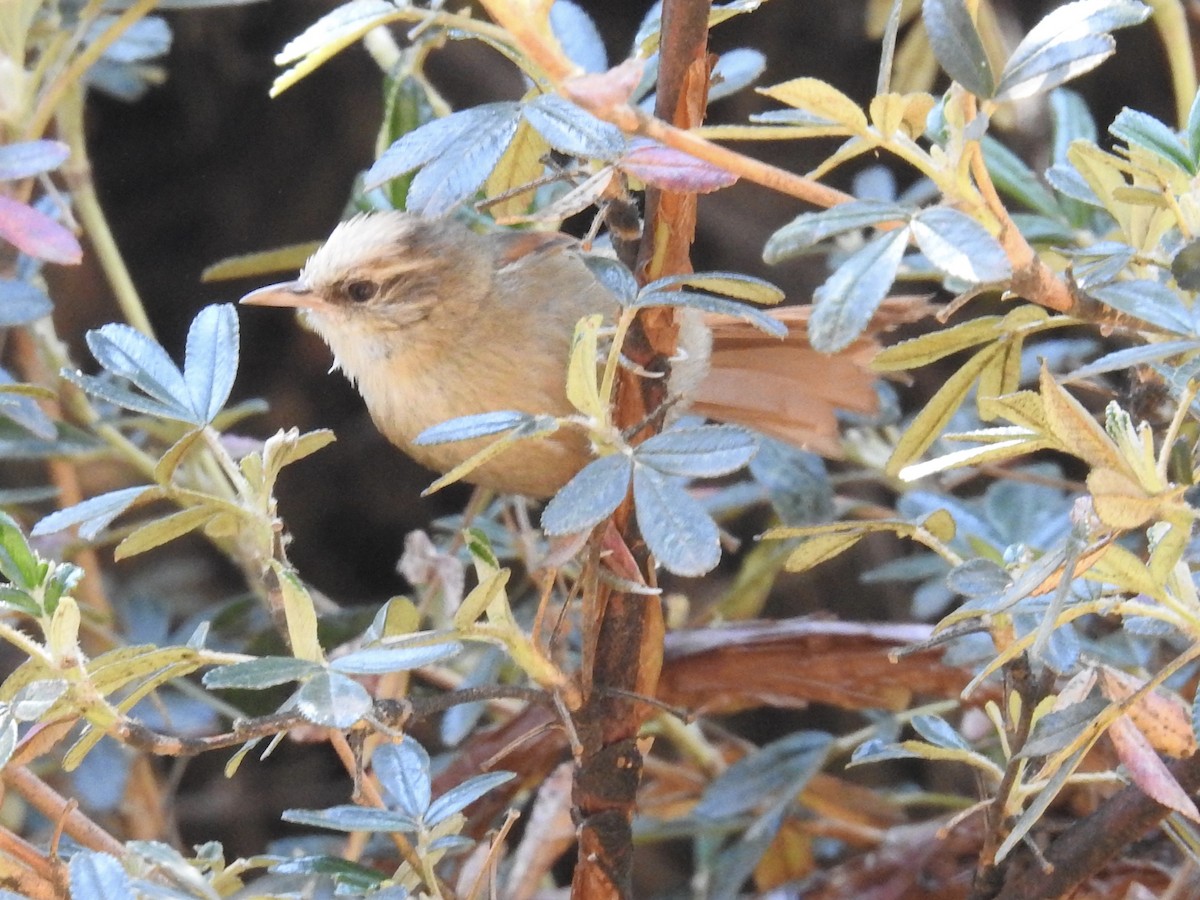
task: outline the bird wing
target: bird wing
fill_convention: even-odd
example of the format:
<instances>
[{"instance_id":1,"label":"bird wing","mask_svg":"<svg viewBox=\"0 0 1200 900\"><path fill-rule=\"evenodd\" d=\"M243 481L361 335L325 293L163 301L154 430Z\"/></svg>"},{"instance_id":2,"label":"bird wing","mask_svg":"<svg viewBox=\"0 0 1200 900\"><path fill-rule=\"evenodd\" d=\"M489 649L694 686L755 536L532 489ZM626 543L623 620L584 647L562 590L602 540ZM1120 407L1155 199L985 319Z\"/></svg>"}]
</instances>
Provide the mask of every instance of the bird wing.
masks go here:
<instances>
[{"instance_id":1,"label":"bird wing","mask_svg":"<svg viewBox=\"0 0 1200 900\"><path fill-rule=\"evenodd\" d=\"M718 421L740 424L801 447L835 458L841 455L836 416L838 408L870 415L879 405L870 364L880 346L874 335L930 315L932 308L924 297L886 298L862 337L835 354L820 353L809 344L807 328L812 306L785 307L770 314L788 326L788 335L781 340L765 334L746 322L727 316L705 316L713 337L709 371L695 391L689 410Z\"/></svg>"}]
</instances>

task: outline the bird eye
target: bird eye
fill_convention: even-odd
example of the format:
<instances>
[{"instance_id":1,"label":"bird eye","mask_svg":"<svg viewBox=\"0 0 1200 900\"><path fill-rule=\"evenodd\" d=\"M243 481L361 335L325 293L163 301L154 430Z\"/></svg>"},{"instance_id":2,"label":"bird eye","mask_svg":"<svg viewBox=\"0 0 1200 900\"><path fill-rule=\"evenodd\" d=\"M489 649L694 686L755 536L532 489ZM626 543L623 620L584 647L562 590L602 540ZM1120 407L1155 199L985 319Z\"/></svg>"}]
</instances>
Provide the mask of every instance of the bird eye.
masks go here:
<instances>
[{"instance_id":1,"label":"bird eye","mask_svg":"<svg viewBox=\"0 0 1200 900\"><path fill-rule=\"evenodd\" d=\"M348 284L346 288L346 293L349 298L356 303L360 303L368 301L374 297L378 291L378 286L374 281L366 280L356 280Z\"/></svg>"}]
</instances>

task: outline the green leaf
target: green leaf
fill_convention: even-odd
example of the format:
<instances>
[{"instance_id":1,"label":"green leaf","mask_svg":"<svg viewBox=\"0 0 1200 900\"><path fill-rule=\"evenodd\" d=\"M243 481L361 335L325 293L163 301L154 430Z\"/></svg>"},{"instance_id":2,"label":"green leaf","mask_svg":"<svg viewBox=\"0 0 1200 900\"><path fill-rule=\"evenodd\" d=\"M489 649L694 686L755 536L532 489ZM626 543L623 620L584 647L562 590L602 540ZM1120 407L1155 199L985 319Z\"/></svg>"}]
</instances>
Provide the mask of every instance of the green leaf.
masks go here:
<instances>
[{"instance_id":1,"label":"green leaf","mask_svg":"<svg viewBox=\"0 0 1200 900\"><path fill-rule=\"evenodd\" d=\"M648 547L665 569L675 574L690 577L702 576L718 564L721 553L717 526L701 505L677 482L655 470L643 465L634 465L633 488L637 522Z\"/></svg>"},{"instance_id":2,"label":"green leaf","mask_svg":"<svg viewBox=\"0 0 1200 900\"><path fill-rule=\"evenodd\" d=\"M25 591L31 591L41 586L46 569L37 559L16 521L0 510L0 573L15 587Z\"/></svg>"},{"instance_id":3,"label":"green leaf","mask_svg":"<svg viewBox=\"0 0 1200 900\"><path fill-rule=\"evenodd\" d=\"M934 207L918 213L911 221L910 226L914 238L921 251L938 270L949 276L973 284L992 284L1007 281L1012 275L1012 269L1003 247L983 226L962 212L945 207Z\"/></svg>"},{"instance_id":4,"label":"green leaf","mask_svg":"<svg viewBox=\"0 0 1200 900\"><path fill-rule=\"evenodd\" d=\"M778 230L770 237L764 249L763 258L768 264L775 264L799 255L821 241L837 235L870 227L886 222L907 220L912 211L895 203L872 200L857 200L839 205L824 211L803 214Z\"/></svg>"},{"instance_id":5,"label":"green leaf","mask_svg":"<svg viewBox=\"0 0 1200 900\"><path fill-rule=\"evenodd\" d=\"M758 450L758 443L753 435L741 428L729 424L667 430L650 438L634 449L634 462L653 468L666 475L694 478L703 477L716 477L736 471L746 465Z\"/></svg>"},{"instance_id":6,"label":"green leaf","mask_svg":"<svg viewBox=\"0 0 1200 900\"><path fill-rule=\"evenodd\" d=\"M736 818L773 801L796 796L813 776L823 768L831 742L830 734L813 731L799 731L766 745L736 761L710 783L693 812L698 817L714 820Z\"/></svg>"},{"instance_id":7,"label":"green leaf","mask_svg":"<svg viewBox=\"0 0 1200 900\"><path fill-rule=\"evenodd\" d=\"M933 744L944 748L971 751L971 747L953 727L939 716L929 715L919 715L913 717L911 724L916 732L926 740Z\"/></svg>"},{"instance_id":8,"label":"green leaf","mask_svg":"<svg viewBox=\"0 0 1200 900\"><path fill-rule=\"evenodd\" d=\"M98 361L108 372L128 380L165 407L172 410L174 418L198 424L192 406L190 392L181 372L159 344L132 327L119 323L112 323L86 333L87 344Z\"/></svg>"},{"instance_id":9,"label":"green leaf","mask_svg":"<svg viewBox=\"0 0 1200 900\"><path fill-rule=\"evenodd\" d=\"M346 676L332 672L320 672L303 684L293 697L296 710L308 721L318 725L344 730L349 728L373 710L373 702L370 694L360 683Z\"/></svg>"},{"instance_id":10,"label":"green leaf","mask_svg":"<svg viewBox=\"0 0 1200 900\"><path fill-rule=\"evenodd\" d=\"M612 161L619 157L626 149L626 139L619 128L600 119L573 103L556 94L542 94L520 107L524 117L555 150L575 157Z\"/></svg>"},{"instance_id":11,"label":"green leaf","mask_svg":"<svg viewBox=\"0 0 1200 900\"><path fill-rule=\"evenodd\" d=\"M211 669L201 678L205 687L212 689L241 689L258 690L302 679L322 671L322 667L316 663L292 657L264 657Z\"/></svg>"},{"instance_id":12,"label":"green leaf","mask_svg":"<svg viewBox=\"0 0 1200 900\"><path fill-rule=\"evenodd\" d=\"M532 422L535 417L530 414L512 411L496 411L455 418L431 427L418 434L413 443L418 446L422 446L467 440L501 433Z\"/></svg>"},{"instance_id":13,"label":"green leaf","mask_svg":"<svg viewBox=\"0 0 1200 900\"><path fill-rule=\"evenodd\" d=\"M331 670L350 675L376 675L419 668L458 654L462 651L462 643L446 641L441 643L425 644L416 643L411 646L400 646L393 644L388 646L362 649L333 660L328 664Z\"/></svg>"},{"instance_id":14,"label":"green leaf","mask_svg":"<svg viewBox=\"0 0 1200 900\"><path fill-rule=\"evenodd\" d=\"M1192 175L1196 174L1197 168L1178 135L1162 122L1146 113L1123 108L1109 127L1110 133L1132 145L1140 146L1169 161L1185 172Z\"/></svg>"},{"instance_id":15,"label":"green leaf","mask_svg":"<svg viewBox=\"0 0 1200 900\"><path fill-rule=\"evenodd\" d=\"M581 259L594 276L616 299L623 306L633 303L636 299L639 289L637 281L627 267L617 260L606 257L587 254L582 256Z\"/></svg>"},{"instance_id":16,"label":"green leaf","mask_svg":"<svg viewBox=\"0 0 1200 900\"><path fill-rule=\"evenodd\" d=\"M317 810L295 809L285 810L281 817L283 821L345 832L361 831L366 832L414 832L418 830L417 822L400 813L371 807L343 805Z\"/></svg>"},{"instance_id":17,"label":"green leaf","mask_svg":"<svg viewBox=\"0 0 1200 900\"><path fill-rule=\"evenodd\" d=\"M136 555L159 546L187 534L211 520L219 511L211 506L201 505L183 509L166 516L141 525L118 544L114 551L114 559L121 560Z\"/></svg>"},{"instance_id":18,"label":"green leaf","mask_svg":"<svg viewBox=\"0 0 1200 900\"><path fill-rule=\"evenodd\" d=\"M1049 90L1096 67L1114 51L1115 43L1109 31L1138 24L1150 15L1150 8L1135 0L1077 0L1052 10L1021 41L1006 64L996 91L996 98L1004 100L1024 99Z\"/></svg>"},{"instance_id":19,"label":"green leaf","mask_svg":"<svg viewBox=\"0 0 1200 900\"><path fill-rule=\"evenodd\" d=\"M39 521L30 532L34 537L55 533L75 525L80 525L79 536L85 540L92 540L118 516L133 506L161 496L161 489L156 486L142 486L109 492L83 501L68 508L51 513Z\"/></svg>"},{"instance_id":20,"label":"green leaf","mask_svg":"<svg viewBox=\"0 0 1200 900\"><path fill-rule=\"evenodd\" d=\"M429 755L415 738L406 735L400 743L389 743L380 745L372 757L372 767L385 791L395 804L414 820L421 820L429 809L432 795L432 786Z\"/></svg>"},{"instance_id":21,"label":"green leaf","mask_svg":"<svg viewBox=\"0 0 1200 900\"><path fill-rule=\"evenodd\" d=\"M833 353L845 348L861 335L895 280L910 236L910 230L906 227L878 235L841 263L832 276L814 292L814 311L809 321L808 332L813 348L826 353Z\"/></svg>"},{"instance_id":22,"label":"green leaf","mask_svg":"<svg viewBox=\"0 0 1200 900\"><path fill-rule=\"evenodd\" d=\"M933 52L942 68L956 81L973 94L983 99L990 99L995 94L995 78L982 41L974 21L963 0L922 0L923 20Z\"/></svg>"},{"instance_id":23,"label":"green leaf","mask_svg":"<svg viewBox=\"0 0 1200 900\"><path fill-rule=\"evenodd\" d=\"M514 778L515 774L511 772L493 772L473 777L455 786L431 803L424 818L426 827L432 828L445 819L461 811L488 792Z\"/></svg>"},{"instance_id":24,"label":"green leaf","mask_svg":"<svg viewBox=\"0 0 1200 900\"><path fill-rule=\"evenodd\" d=\"M1196 325L1191 311L1176 292L1157 282L1144 279L1116 282L1094 289L1090 293L1094 298L1111 307L1150 324L1176 334L1196 335Z\"/></svg>"},{"instance_id":25,"label":"green leaf","mask_svg":"<svg viewBox=\"0 0 1200 900\"><path fill-rule=\"evenodd\" d=\"M238 316L232 304L217 304L205 307L193 320L187 336L183 376L188 388L196 420L205 423L211 422L222 409L232 389L238 366L239 336Z\"/></svg>"},{"instance_id":26,"label":"green leaf","mask_svg":"<svg viewBox=\"0 0 1200 900\"><path fill-rule=\"evenodd\" d=\"M1053 195L1040 181L1037 175L1014 153L990 135L984 135L981 144L985 162L990 176L998 189L1004 194L1016 199L1031 209L1051 218L1056 218L1062 214Z\"/></svg>"},{"instance_id":27,"label":"green leaf","mask_svg":"<svg viewBox=\"0 0 1200 900\"><path fill-rule=\"evenodd\" d=\"M558 491L543 510L540 524L546 534L554 536L577 533L589 529L612 514L626 497L629 487L633 463L628 455L621 453L614 453L594 460L588 464Z\"/></svg>"}]
</instances>

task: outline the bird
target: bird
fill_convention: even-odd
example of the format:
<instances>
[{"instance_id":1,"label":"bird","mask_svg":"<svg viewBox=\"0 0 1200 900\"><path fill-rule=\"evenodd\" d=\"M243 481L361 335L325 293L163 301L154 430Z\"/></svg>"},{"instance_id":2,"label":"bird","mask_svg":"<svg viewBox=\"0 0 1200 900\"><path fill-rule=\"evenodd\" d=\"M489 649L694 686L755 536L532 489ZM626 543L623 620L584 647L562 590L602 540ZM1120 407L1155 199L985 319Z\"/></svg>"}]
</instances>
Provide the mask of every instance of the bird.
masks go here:
<instances>
[{"instance_id":1,"label":"bird","mask_svg":"<svg viewBox=\"0 0 1200 900\"><path fill-rule=\"evenodd\" d=\"M576 324L584 316L598 313L611 322L619 312L619 302L584 263L584 248L569 235L536 231L478 232L455 218L426 218L403 210L359 214L339 224L305 264L295 280L261 287L240 298L243 305L296 308L305 324L327 342L338 368L356 385L377 428L392 443L423 466L445 474L495 439L487 437L437 444L416 444L420 432L454 418L501 410L564 417L578 414L565 395L567 366ZM680 310L680 360L674 365L668 391L674 410L741 425L827 456L840 456L836 409L872 414L879 403L870 364L879 344L870 333L832 356L817 351L807 342L808 305L774 309L772 314L789 328L786 338L771 337L735 317ZM581 428L561 428L550 435L519 442L473 470L463 479L500 493L549 498L593 458L592 446ZM872 326L879 331L924 316L924 300L892 297L883 303Z\"/></svg>"}]
</instances>

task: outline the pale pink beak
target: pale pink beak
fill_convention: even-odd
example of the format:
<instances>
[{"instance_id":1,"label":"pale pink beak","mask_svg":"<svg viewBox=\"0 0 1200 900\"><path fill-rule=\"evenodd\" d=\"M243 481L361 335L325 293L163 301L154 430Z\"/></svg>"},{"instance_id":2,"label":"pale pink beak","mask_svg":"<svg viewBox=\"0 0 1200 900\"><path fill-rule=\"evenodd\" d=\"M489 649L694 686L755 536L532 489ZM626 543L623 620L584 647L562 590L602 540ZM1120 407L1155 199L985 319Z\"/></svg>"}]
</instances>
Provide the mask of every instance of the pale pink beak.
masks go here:
<instances>
[{"instance_id":1,"label":"pale pink beak","mask_svg":"<svg viewBox=\"0 0 1200 900\"><path fill-rule=\"evenodd\" d=\"M311 291L298 281L291 281L266 286L255 290L240 298L239 304L279 307L289 307L301 309L319 309L327 306L326 301Z\"/></svg>"}]
</instances>

